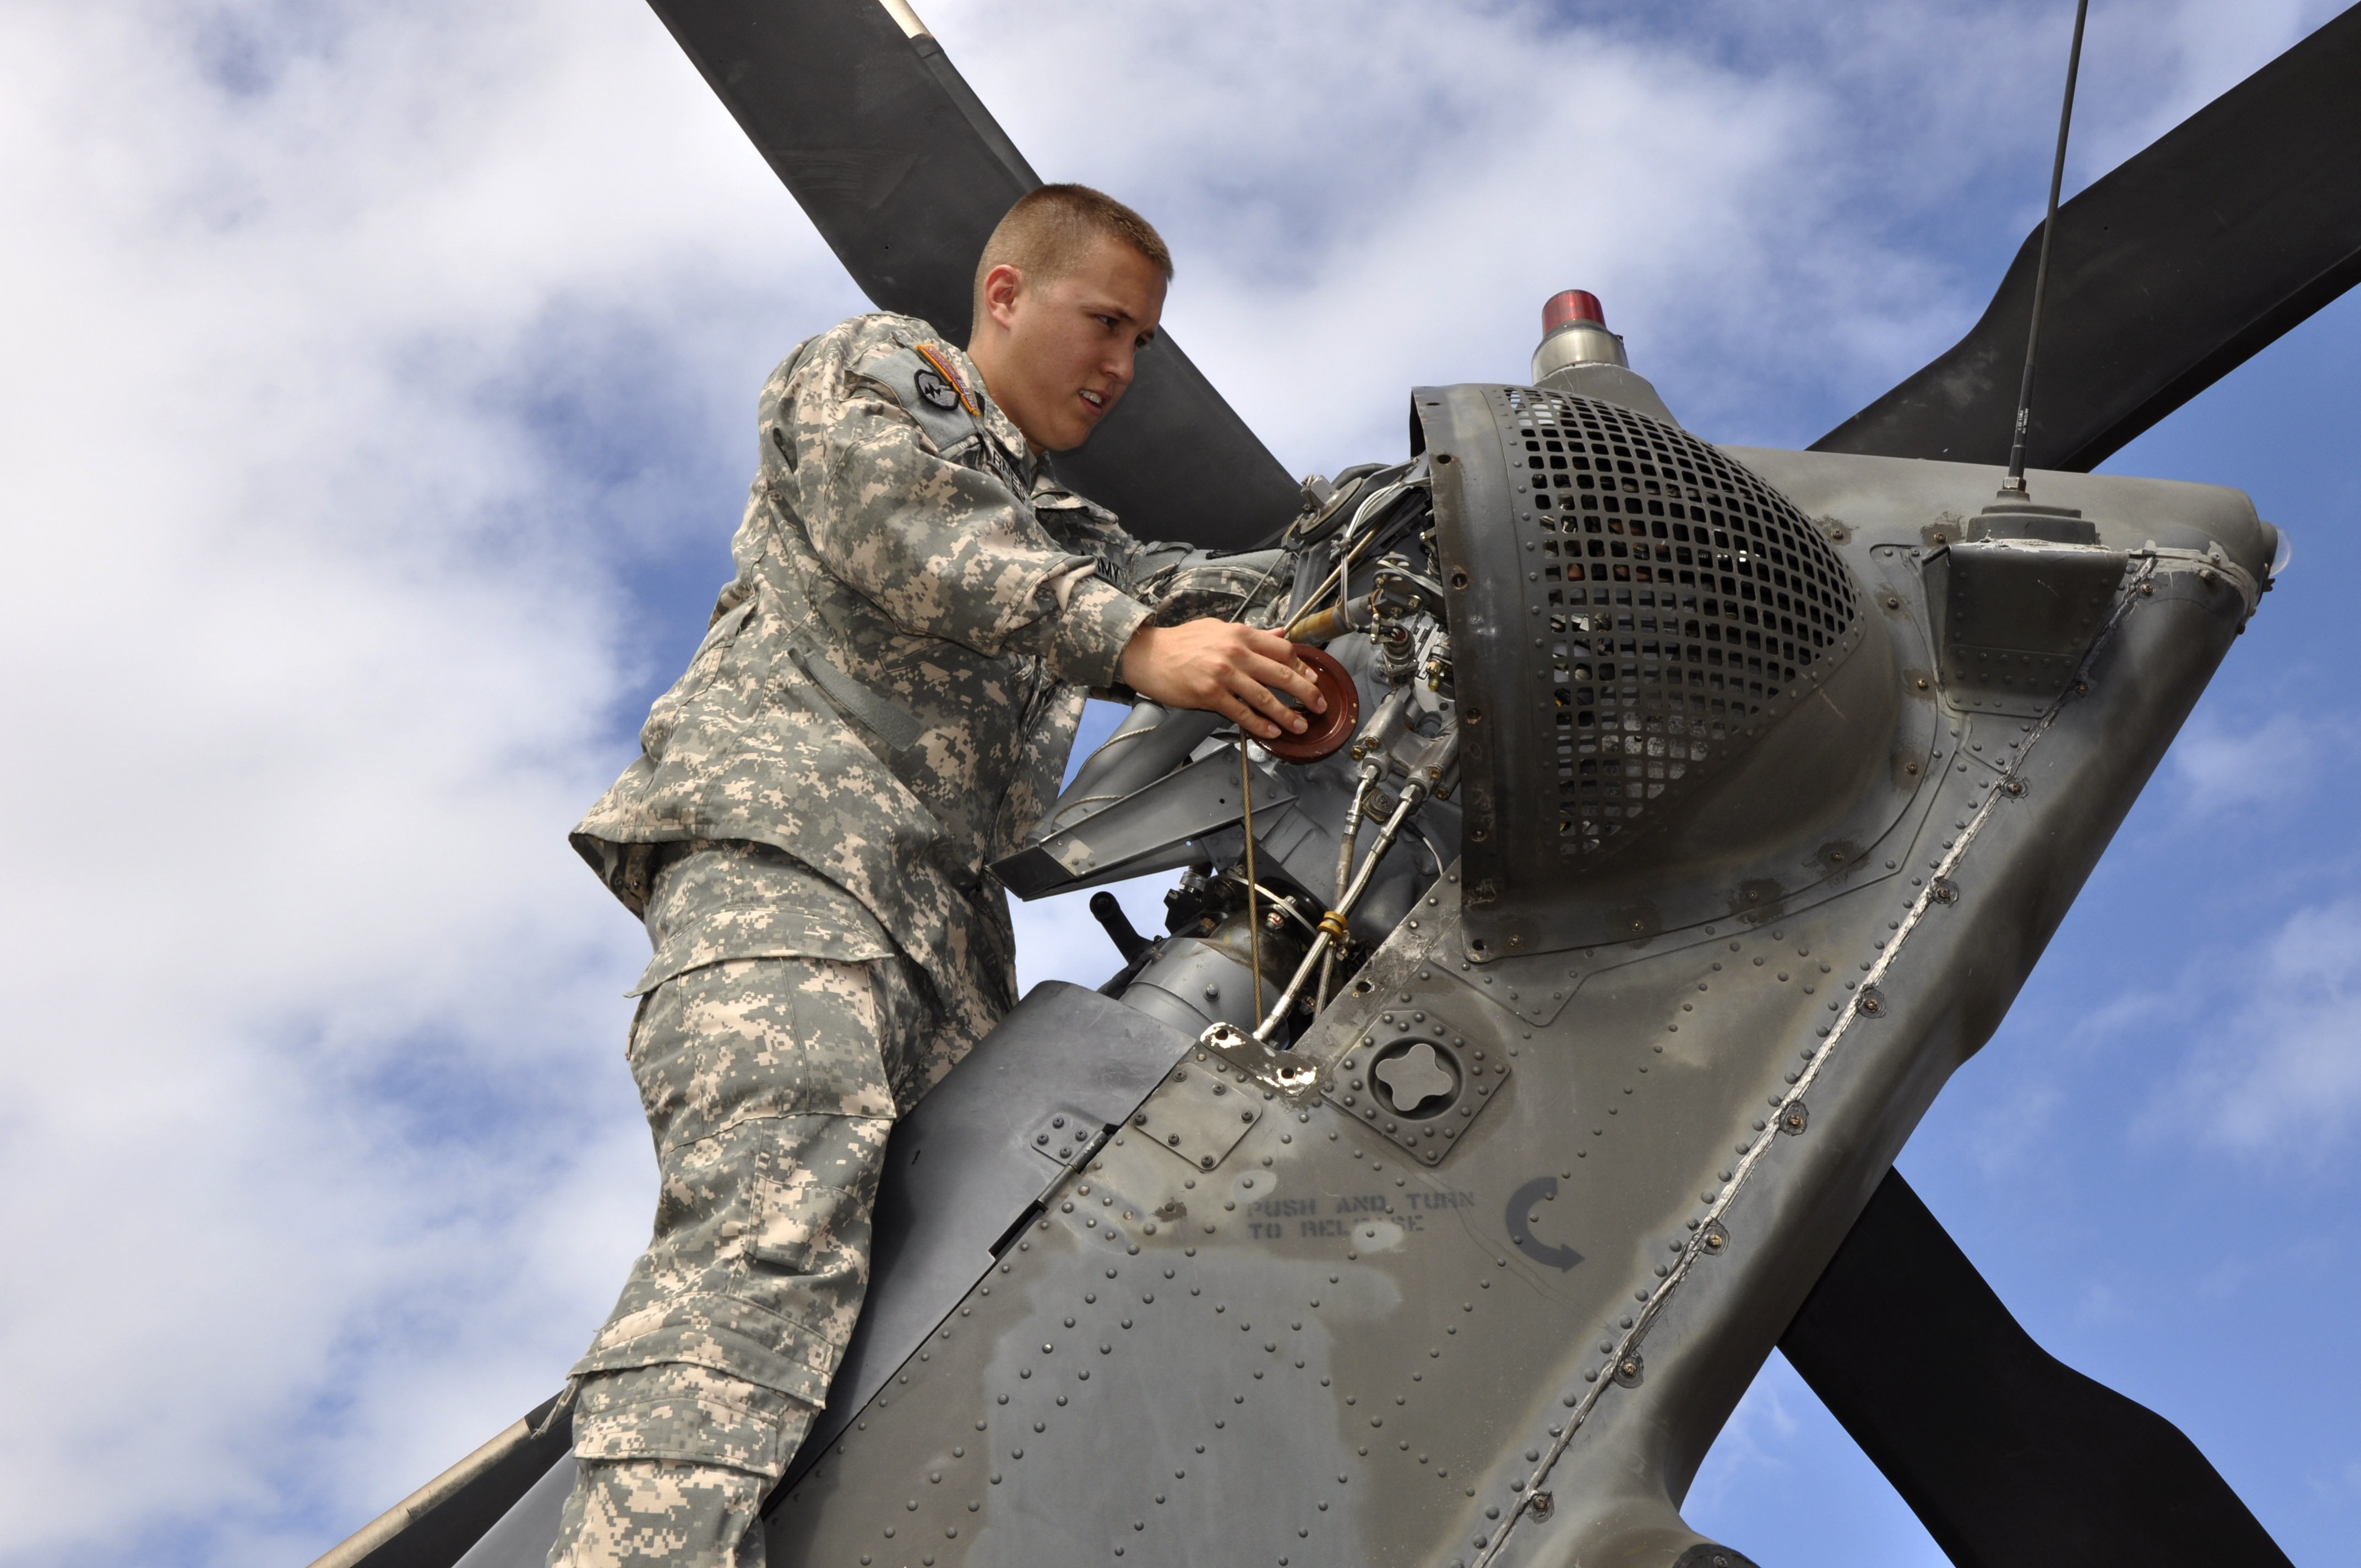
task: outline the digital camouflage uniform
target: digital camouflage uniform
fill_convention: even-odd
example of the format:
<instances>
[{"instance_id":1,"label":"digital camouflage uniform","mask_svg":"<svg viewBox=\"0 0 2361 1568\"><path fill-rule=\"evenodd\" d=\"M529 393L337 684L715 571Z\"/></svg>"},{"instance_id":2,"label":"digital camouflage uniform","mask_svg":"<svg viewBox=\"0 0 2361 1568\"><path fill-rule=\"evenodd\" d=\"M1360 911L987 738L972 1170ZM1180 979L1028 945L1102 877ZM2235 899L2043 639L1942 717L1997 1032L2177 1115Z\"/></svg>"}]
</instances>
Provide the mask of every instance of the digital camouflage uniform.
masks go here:
<instances>
[{"instance_id":1,"label":"digital camouflage uniform","mask_svg":"<svg viewBox=\"0 0 2361 1568\"><path fill-rule=\"evenodd\" d=\"M638 759L577 827L573 840L625 904L645 917L655 947L627 1051L655 1138L662 1186L653 1234L607 1323L575 1369L577 1480L551 1563L761 1563L757 1510L822 1402L865 1292L870 1210L889 1128L1015 1002L1013 938L1005 896L987 866L1018 847L1054 797L1088 688L1114 687L1126 646L1177 553L1141 545L1102 510L1058 488L961 354L916 319L873 314L808 341L771 376L760 398L760 468L732 550L738 569L685 676L653 707Z\"/></svg>"}]
</instances>

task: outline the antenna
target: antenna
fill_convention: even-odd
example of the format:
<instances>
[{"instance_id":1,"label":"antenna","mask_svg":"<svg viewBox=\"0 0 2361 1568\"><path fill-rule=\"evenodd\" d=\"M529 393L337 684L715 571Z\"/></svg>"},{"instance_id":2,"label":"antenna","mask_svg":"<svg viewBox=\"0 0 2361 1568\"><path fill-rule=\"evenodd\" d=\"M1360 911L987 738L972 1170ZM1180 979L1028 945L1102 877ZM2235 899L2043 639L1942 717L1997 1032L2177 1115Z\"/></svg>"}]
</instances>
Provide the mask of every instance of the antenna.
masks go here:
<instances>
[{"instance_id":1,"label":"antenna","mask_svg":"<svg viewBox=\"0 0 2361 1568\"><path fill-rule=\"evenodd\" d=\"M2004 499L2021 498L2027 494L2025 475L2026 438L2047 279L2086 18L2089 0L2078 0L2045 220L2037 262L2030 324L2007 472L1999 495Z\"/></svg>"}]
</instances>

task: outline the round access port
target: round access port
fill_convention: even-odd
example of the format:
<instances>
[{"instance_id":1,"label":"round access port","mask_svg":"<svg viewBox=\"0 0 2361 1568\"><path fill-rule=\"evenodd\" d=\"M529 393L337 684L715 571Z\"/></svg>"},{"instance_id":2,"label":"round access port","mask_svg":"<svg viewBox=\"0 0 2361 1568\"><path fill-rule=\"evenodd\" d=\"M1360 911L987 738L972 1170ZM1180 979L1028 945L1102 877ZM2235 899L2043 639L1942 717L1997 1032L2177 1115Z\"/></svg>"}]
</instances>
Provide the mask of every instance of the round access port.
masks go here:
<instances>
[{"instance_id":1,"label":"round access port","mask_svg":"<svg viewBox=\"0 0 2361 1568\"><path fill-rule=\"evenodd\" d=\"M1369 1078L1378 1097L1400 1117L1415 1120L1429 1119L1447 1112L1459 1097L1462 1080L1459 1065L1451 1052L1429 1040L1404 1039L1389 1044L1372 1060Z\"/></svg>"},{"instance_id":2,"label":"round access port","mask_svg":"<svg viewBox=\"0 0 2361 1568\"><path fill-rule=\"evenodd\" d=\"M1358 728L1360 715L1357 687L1344 665L1323 649L1307 644L1297 647L1298 657L1310 668L1327 707L1324 713L1307 713L1309 727L1300 735L1284 734L1261 743L1272 755L1290 763L1305 763L1322 760L1345 746Z\"/></svg>"}]
</instances>

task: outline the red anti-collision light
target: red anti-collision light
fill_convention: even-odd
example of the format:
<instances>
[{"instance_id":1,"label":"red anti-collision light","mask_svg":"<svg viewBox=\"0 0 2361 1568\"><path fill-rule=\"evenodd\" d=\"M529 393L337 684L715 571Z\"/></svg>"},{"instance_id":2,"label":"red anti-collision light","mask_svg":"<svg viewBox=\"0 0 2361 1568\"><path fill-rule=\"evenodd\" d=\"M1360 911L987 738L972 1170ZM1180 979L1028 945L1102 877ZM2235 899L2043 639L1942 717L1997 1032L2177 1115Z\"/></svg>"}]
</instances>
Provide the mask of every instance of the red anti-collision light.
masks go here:
<instances>
[{"instance_id":1,"label":"red anti-collision light","mask_svg":"<svg viewBox=\"0 0 2361 1568\"><path fill-rule=\"evenodd\" d=\"M1597 296L1586 291L1562 291L1548 300L1543 307L1543 321L1544 336L1573 322L1586 322L1605 327L1603 309Z\"/></svg>"}]
</instances>

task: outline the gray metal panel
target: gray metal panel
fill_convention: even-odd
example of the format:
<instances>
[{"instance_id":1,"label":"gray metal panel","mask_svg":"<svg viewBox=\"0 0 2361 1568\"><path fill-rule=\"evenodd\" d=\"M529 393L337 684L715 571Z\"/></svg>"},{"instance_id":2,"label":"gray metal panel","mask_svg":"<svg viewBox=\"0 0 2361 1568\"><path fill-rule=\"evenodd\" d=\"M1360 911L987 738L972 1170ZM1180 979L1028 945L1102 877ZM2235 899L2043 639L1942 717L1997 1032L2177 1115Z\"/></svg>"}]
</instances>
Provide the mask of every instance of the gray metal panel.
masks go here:
<instances>
[{"instance_id":1,"label":"gray metal panel","mask_svg":"<svg viewBox=\"0 0 2361 1568\"><path fill-rule=\"evenodd\" d=\"M1169 709L1143 699L1137 702L1114 732L1081 765L1044 817L1042 835L1071 826L1148 785L1182 764L1192 751L1224 722L1218 714L1202 710Z\"/></svg>"},{"instance_id":2,"label":"gray metal panel","mask_svg":"<svg viewBox=\"0 0 2361 1568\"><path fill-rule=\"evenodd\" d=\"M2088 545L2023 540L1955 542L1931 554L1927 563L1940 678L1947 692L1963 707L2020 717L2038 716L2066 689L2114 600L2127 561L2122 553Z\"/></svg>"},{"instance_id":3,"label":"gray metal panel","mask_svg":"<svg viewBox=\"0 0 2361 1568\"><path fill-rule=\"evenodd\" d=\"M992 1266L991 1250L1057 1175L1033 1145L1042 1123L1060 1115L1099 1130L1124 1123L1193 1042L1190 1036L1093 990L1053 981L1038 987L895 1127L874 1215L871 1281L862 1317L831 1386L829 1402L789 1474L811 1462Z\"/></svg>"},{"instance_id":4,"label":"gray metal panel","mask_svg":"<svg viewBox=\"0 0 2361 1568\"><path fill-rule=\"evenodd\" d=\"M476 1452L315 1562L312 1568L446 1568L464 1557L473 1561L476 1547L513 1515L554 1462L572 1472L566 1454L571 1438L571 1417L558 1419L543 1429L560 1396L554 1396Z\"/></svg>"},{"instance_id":5,"label":"gray metal panel","mask_svg":"<svg viewBox=\"0 0 2361 1568\"><path fill-rule=\"evenodd\" d=\"M1192 762L994 864L994 872L1012 893L1027 900L1190 862L1189 841L1242 821L1244 811L1236 751L1232 748ZM1293 798L1294 790L1268 768L1252 769L1253 806L1257 814L1272 812ZM1268 830L1266 822L1257 821L1257 835Z\"/></svg>"},{"instance_id":6,"label":"gray metal panel","mask_svg":"<svg viewBox=\"0 0 2361 1568\"><path fill-rule=\"evenodd\" d=\"M830 1390L830 1400L795 1464L807 1465L992 1266L991 1249L1064 1168L1034 1145L1036 1129L1059 1117L1097 1135L1126 1119L1194 1041L1148 1015L1085 988L1052 981L1038 987L894 1130L875 1213L871 1280L862 1315ZM549 1552L575 1469L561 1426L556 1461L543 1471L550 1443L535 1444L537 1479L478 1541L474 1532L438 1555L399 1558L409 1568L536 1568Z\"/></svg>"}]
</instances>

